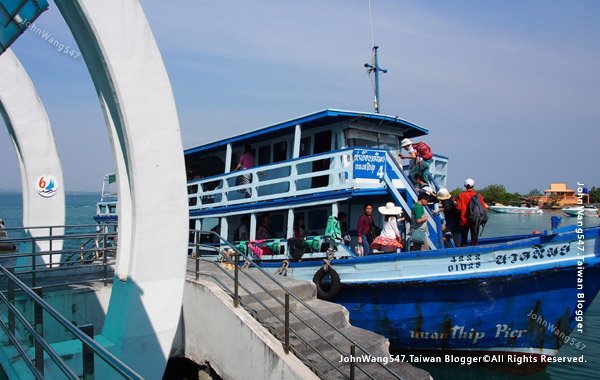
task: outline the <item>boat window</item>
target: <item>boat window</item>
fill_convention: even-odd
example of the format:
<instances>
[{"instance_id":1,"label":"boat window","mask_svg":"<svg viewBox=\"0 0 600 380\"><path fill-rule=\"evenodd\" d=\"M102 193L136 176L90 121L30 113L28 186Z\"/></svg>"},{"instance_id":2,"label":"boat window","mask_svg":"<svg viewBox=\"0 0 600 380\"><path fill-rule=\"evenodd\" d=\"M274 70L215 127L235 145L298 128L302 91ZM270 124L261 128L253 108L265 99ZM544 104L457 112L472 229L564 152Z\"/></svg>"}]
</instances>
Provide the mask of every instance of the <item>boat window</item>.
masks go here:
<instances>
[{"instance_id":1,"label":"boat window","mask_svg":"<svg viewBox=\"0 0 600 380\"><path fill-rule=\"evenodd\" d=\"M283 161L287 159L287 141L283 141L274 144L273 162L278 162Z\"/></svg>"},{"instance_id":2,"label":"boat window","mask_svg":"<svg viewBox=\"0 0 600 380\"><path fill-rule=\"evenodd\" d=\"M267 146L263 146L258 149L258 164L259 166L266 165L270 163L271 163L271 147L272 146L268 145Z\"/></svg>"},{"instance_id":3,"label":"boat window","mask_svg":"<svg viewBox=\"0 0 600 380\"><path fill-rule=\"evenodd\" d=\"M314 210L308 210L308 217L306 221L306 226L310 234L313 234L315 231L318 234L322 233L325 229L328 217L328 211L325 209L318 209Z\"/></svg>"},{"instance_id":4,"label":"boat window","mask_svg":"<svg viewBox=\"0 0 600 380\"><path fill-rule=\"evenodd\" d=\"M393 150L399 150L398 136L380 133L378 137L379 137L379 148Z\"/></svg>"},{"instance_id":5,"label":"boat window","mask_svg":"<svg viewBox=\"0 0 600 380\"><path fill-rule=\"evenodd\" d=\"M276 237L282 237L286 236L287 223L287 214L279 213L274 213L270 215L271 223L271 227Z\"/></svg>"},{"instance_id":6,"label":"boat window","mask_svg":"<svg viewBox=\"0 0 600 380\"><path fill-rule=\"evenodd\" d=\"M348 142L348 146L367 147L378 147L378 138L377 133L373 132L356 129L346 129L346 137Z\"/></svg>"},{"instance_id":7,"label":"boat window","mask_svg":"<svg viewBox=\"0 0 600 380\"><path fill-rule=\"evenodd\" d=\"M311 141L311 137L305 137L300 140L300 149L299 156L301 157L310 155Z\"/></svg>"}]
</instances>

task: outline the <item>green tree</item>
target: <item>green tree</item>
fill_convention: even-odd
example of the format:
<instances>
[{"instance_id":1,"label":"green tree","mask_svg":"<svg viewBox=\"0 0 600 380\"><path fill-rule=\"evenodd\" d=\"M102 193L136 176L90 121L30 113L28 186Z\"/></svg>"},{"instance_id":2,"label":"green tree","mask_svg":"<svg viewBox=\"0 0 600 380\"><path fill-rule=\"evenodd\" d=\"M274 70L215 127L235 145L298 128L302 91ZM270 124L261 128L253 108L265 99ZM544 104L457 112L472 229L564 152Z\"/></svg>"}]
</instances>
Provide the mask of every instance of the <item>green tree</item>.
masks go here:
<instances>
[{"instance_id":1,"label":"green tree","mask_svg":"<svg viewBox=\"0 0 600 380\"><path fill-rule=\"evenodd\" d=\"M450 191L450 194L454 197L455 197L464 190L459 187L456 187L454 190Z\"/></svg>"},{"instance_id":2,"label":"green tree","mask_svg":"<svg viewBox=\"0 0 600 380\"><path fill-rule=\"evenodd\" d=\"M510 199L510 194L507 193L506 189L503 185L497 184L492 184L483 188L478 191L483 197L486 202L494 202L507 203Z\"/></svg>"},{"instance_id":3,"label":"green tree","mask_svg":"<svg viewBox=\"0 0 600 380\"><path fill-rule=\"evenodd\" d=\"M590 203L600 203L600 187L592 187L589 193Z\"/></svg>"},{"instance_id":4,"label":"green tree","mask_svg":"<svg viewBox=\"0 0 600 380\"><path fill-rule=\"evenodd\" d=\"M543 194L543 193L537 189L533 189L526 195L527 197L542 196Z\"/></svg>"}]
</instances>

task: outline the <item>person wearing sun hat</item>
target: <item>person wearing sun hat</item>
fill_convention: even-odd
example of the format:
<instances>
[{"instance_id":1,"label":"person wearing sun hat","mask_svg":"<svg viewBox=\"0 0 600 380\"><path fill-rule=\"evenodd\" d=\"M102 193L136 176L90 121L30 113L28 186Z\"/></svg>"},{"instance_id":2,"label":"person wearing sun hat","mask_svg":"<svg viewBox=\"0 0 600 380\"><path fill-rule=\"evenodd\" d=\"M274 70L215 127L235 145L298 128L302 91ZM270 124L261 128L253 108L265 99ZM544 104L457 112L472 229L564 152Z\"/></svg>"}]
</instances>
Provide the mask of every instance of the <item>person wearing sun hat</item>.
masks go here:
<instances>
[{"instance_id":1,"label":"person wearing sun hat","mask_svg":"<svg viewBox=\"0 0 600 380\"><path fill-rule=\"evenodd\" d=\"M461 232L460 223L460 215L456 207L456 204L448 190L445 188L441 188L437 194L437 198L440 202L440 212L443 212L445 222L443 226L443 231L446 233L451 233L453 242L455 247L460 247L460 241Z\"/></svg>"},{"instance_id":2,"label":"person wearing sun hat","mask_svg":"<svg viewBox=\"0 0 600 380\"><path fill-rule=\"evenodd\" d=\"M411 160L409 171L409 177L412 181L412 182L420 187L427 186L429 177L429 168L433 161L432 157L433 157L430 147L426 143L422 142L413 143L409 138L406 138L401 141L401 147L409 152L408 156L401 153L397 155L402 159L407 159Z\"/></svg>"},{"instance_id":3,"label":"person wearing sun hat","mask_svg":"<svg viewBox=\"0 0 600 380\"><path fill-rule=\"evenodd\" d=\"M388 253L392 253L397 252L398 249L402 249L403 247L401 235L397 225L403 211L401 207L397 207L393 202L389 202L385 205L378 208L379 213L384 216L384 223L380 235L376 237L371 245L371 248Z\"/></svg>"}]
</instances>

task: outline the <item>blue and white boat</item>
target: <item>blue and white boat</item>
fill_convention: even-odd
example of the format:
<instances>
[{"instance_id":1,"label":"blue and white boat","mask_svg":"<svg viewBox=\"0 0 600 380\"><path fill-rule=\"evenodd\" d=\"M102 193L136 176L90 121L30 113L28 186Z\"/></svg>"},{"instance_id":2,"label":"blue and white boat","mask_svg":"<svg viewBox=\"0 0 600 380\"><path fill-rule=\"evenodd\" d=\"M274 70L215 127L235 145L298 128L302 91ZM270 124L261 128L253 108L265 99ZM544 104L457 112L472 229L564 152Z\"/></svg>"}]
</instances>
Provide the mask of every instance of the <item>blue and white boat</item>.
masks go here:
<instances>
[{"instance_id":1,"label":"blue and white boat","mask_svg":"<svg viewBox=\"0 0 600 380\"><path fill-rule=\"evenodd\" d=\"M289 260L287 275L295 278L316 281L320 296L347 306L353 324L386 335L395 349L454 350L482 353L531 354L537 366L543 367L542 355L555 355L562 344L581 346L576 334L569 336L570 332L584 329L583 314L598 292L600 285L599 228L565 227L540 234L481 239L477 247L444 248L438 216L429 210L430 251L356 256L353 249L357 244L355 229L365 203L372 203L377 224L382 222L376 207L393 200L409 216L417 194L397 156L401 139L409 137L414 140L429 133L426 129L396 117L378 114L327 109L244 134L186 150L190 228L196 230L213 230L253 256L252 245L268 247L253 258L265 268L279 268L284 260ZM352 241L346 245L337 239L334 252L319 240L325 233L328 216L346 212ZM96 219L100 222L116 220L118 211L113 175L106 175ZM448 158L436 154L431 170L434 185L445 186ZM255 150L256 166L242 171L233 171L247 143ZM306 253L293 252L298 240L294 225L303 218L308 235ZM256 242L257 227L263 214L270 216L273 239ZM238 242L241 227L246 219L249 242ZM199 234L190 234L190 252L200 245ZM251 174L248 184L238 179L244 174ZM322 258L329 256L331 260L324 270Z\"/></svg>"}]
</instances>

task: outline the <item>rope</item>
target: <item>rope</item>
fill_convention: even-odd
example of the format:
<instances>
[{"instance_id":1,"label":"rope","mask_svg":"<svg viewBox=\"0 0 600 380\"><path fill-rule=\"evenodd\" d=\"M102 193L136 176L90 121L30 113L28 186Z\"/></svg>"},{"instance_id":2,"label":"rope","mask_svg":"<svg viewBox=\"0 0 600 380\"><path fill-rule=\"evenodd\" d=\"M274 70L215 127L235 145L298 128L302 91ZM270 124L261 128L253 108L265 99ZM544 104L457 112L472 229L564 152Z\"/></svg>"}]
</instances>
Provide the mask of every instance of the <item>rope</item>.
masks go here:
<instances>
[{"instance_id":1,"label":"rope","mask_svg":"<svg viewBox=\"0 0 600 380\"><path fill-rule=\"evenodd\" d=\"M287 276L287 270L289 265L289 261L287 260L283 260L282 265L279 269L277 269L276 273L279 275Z\"/></svg>"}]
</instances>

